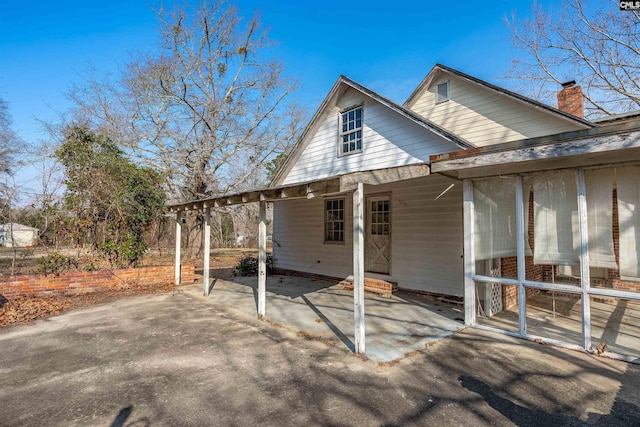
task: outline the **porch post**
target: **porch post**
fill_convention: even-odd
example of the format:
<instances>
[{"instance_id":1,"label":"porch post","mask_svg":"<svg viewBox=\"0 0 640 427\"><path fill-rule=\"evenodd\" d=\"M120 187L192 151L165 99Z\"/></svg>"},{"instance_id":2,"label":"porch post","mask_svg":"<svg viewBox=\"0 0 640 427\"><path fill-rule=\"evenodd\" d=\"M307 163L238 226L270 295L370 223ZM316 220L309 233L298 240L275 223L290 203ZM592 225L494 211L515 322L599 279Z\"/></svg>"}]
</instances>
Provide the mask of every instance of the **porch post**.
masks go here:
<instances>
[{"instance_id":1,"label":"porch post","mask_svg":"<svg viewBox=\"0 0 640 427\"><path fill-rule=\"evenodd\" d=\"M474 325L476 322L476 315L477 311L476 304L476 289L475 282L473 278L475 274L475 235L474 212L473 187L473 182L469 179L465 179L463 183L463 230L464 240L463 244L464 280L464 297L465 325Z\"/></svg>"},{"instance_id":2,"label":"porch post","mask_svg":"<svg viewBox=\"0 0 640 427\"><path fill-rule=\"evenodd\" d=\"M204 227L204 235L203 244L204 248L203 277L203 293L206 297L209 293L210 269L210 226L211 208L207 207L205 210Z\"/></svg>"},{"instance_id":3,"label":"porch post","mask_svg":"<svg viewBox=\"0 0 640 427\"><path fill-rule=\"evenodd\" d=\"M354 270L353 274L354 294L354 310L355 332L355 352L365 354L365 324L364 301L364 190L363 183L357 182L357 188L353 194L353 264Z\"/></svg>"},{"instance_id":4,"label":"porch post","mask_svg":"<svg viewBox=\"0 0 640 427\"><path fill-rule=\"evenodd\" d=\"M176 242L175 251L175 272L174 281L175 285L179 285L181 281L181 262L180 264L181 254L180 252L181 248L181 224L182 216L180 211L176 211L176 231L175 238Z\"/></svg>"},{"instance_id":5,"label":"porch post","mask_svg":"<svg viewBox=\"0 0 640 427\"><path fill-rule=\"evenodd\" d=\"M258 268L258 317L262 319L265 315L266 307L266 260L267 256L266 251L266 201L259 201L259 228L258 233L259 245Z\"/></svg>"},{"instance_id":6,"label":"porch post","mask_svg":"<svg viewBox=\"0 0 640 427\"><path fill-rule=\"evenodd\" d=\"M591 330L590 299L589 295L590 283L589 252L588 243L588 220L586 194L586 187L584 169L577 169L576 173L578 204L579 230L580 244L580 265L582 297L582 336L583 346L585 350L591 349Z\"/></svg>"},{"instance_id":7,"label":"porch post","mask_svg":"<svg viewBox=\"0 0 640 427\"><path fill-rule=\"evenodd\" d=\"M523 282L526 280L525 257L525 228L529 225L524 223L524 199L522 183L522 177L517 174L515 184L516 214L516 232L517 254L517 267L518 289L519 317L519 333L523 336L527 335L526 312L526 289Z\"/></svg>"}]
</instances>

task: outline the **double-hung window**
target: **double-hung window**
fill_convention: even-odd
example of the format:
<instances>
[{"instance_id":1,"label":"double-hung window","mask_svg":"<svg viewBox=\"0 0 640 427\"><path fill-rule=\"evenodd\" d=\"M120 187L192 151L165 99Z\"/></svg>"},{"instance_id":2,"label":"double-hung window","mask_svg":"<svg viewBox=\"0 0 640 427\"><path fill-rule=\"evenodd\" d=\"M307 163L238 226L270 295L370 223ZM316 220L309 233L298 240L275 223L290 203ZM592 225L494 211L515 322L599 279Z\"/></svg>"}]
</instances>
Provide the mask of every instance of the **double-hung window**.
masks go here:
<instances>
[{"instance_id":1,"label":"double-hung window","mask_svg":"<svg viewBox=\"0 0 640 427\"><path fill-rule=\"evenodd\" d=\"M362 106L357 107L351 108L340 113L340 133L339 137L340 149L340 154L342 155L360 152L362 151L363 110Z\"/></svg>"},{"instance_id":2,"label":"double-hung window","mask_svg":"<svg viewBox=\"0 0 640 427\"><path fill-rule=\"evenodd\" d=\"M344 242L344 198L332 199L325 200L325 243L340 243Z\"/></svg>"}]
</instances>

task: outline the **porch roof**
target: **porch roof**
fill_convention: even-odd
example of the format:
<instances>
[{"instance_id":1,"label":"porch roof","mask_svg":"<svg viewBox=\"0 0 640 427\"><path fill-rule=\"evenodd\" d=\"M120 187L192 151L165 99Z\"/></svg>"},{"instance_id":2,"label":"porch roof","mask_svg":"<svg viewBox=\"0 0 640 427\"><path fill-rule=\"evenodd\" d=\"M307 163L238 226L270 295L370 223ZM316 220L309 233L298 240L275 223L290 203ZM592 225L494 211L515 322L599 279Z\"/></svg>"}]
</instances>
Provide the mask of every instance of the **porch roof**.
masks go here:
<instances>
[{"instance_id":1,"label":"porch roof","mask_svg":"<svg viewBox=\"0 0 640 427\"><path fill-rule=\"evenodd\" d=\"M471 178L575 167L599 166L640 161L640 119L625 123L516 141L467 150L430 156L432 173L438 173L457 179Z\"/></svg>"},{"instance_id":2,"label":"porch roof","mask_svg":"<svg viewBox=\"0 0 640 427\"><path fill-rule=\"evenodd\" d=\"M324 195L345 193L354 191L359 183L370 185L377 185L430 175L429 163L420 163L405 166L356 172L314 181L275 187L269 187L239 193L227 194L203 199L171 204L169 207L172 212L198 210L206 208L219 207L262 201L274 201L299 198L311 198Z\"/></svg>"}]
</instances>

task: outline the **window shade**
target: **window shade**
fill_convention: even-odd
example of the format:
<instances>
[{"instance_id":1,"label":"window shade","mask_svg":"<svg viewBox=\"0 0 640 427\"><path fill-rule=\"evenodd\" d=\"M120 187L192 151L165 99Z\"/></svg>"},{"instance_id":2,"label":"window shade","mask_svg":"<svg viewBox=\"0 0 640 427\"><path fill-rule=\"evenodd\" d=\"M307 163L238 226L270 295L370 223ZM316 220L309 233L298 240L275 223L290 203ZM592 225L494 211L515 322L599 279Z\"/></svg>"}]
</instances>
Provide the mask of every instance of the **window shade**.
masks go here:
<instances>
[{"instance_id":1,"label":"window shade","mask_svg":"<svg viewBox=\"0 0 640 427\"><path fill-rule=\"evenodd\" d=\"M590 267L608 268L617 269L618 267L615 257L613 238L613 221L612 217L613 207L613 191L614 169L608 167L607 169L587 170L585 174L587 212L589 261Z\"/></svg>"},{"instance_id":2,"label":"window shade","mask_svg":"<svg viewBox=\"0 0 640 427\"><path fill-rule=\"evenodd\" d=\"M515 213L515 180L511 178L496 178L474 182L475 259L480 260L516 256L517 250L516 242Z\"/></svg>"},{"instance_id":3,"label":"window shade","mask_svg":"<svg viewBox=\"0 0 640 427\"><path fill-rule=\"evenodd\" d=\"M574 171L562 171L558 172L536 174L533 181L534 201L534 264L548 264L575 265L579 264L579 245L576 180Z\"/></svg>"},{"instance_id":4,"label":"window shade","mask_svg":"<svg viewBox=\"0 0 640 427\"><path fill-rule=\"evenodd\" d=\"M621 278L636 278L640 277L640 210L640 167L624 167L616 169L618 218L619 220L619 252L620 272Z\"/></svg>"}]
</instances>

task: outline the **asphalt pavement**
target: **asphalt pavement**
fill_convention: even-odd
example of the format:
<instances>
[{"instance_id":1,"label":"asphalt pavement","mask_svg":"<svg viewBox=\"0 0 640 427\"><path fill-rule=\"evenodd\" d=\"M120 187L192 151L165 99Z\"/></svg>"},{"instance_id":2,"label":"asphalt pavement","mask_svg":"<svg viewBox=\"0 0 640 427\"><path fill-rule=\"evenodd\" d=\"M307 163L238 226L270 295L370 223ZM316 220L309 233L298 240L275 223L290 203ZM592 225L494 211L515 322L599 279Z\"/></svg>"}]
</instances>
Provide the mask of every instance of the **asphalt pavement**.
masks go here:
<instances>
[{"instance_id":1,"label":"asphalt pavement","mask_svg":"<svg viewBox=\"0 0 640 427\"><path fill-rule=\"evenodd\" d=\"M312 425L333 426L461 426L640 425L640 366L578 352L542 345L468 327L393 362L384 363L363 359L332 343L308 338L304 331L282 327L200 295L201 287L193 284L173 294L124 298L107 304L75 310L51 319L0 329L0 426L9 426L308 426Z\"/></svg>"}]
</instances>

